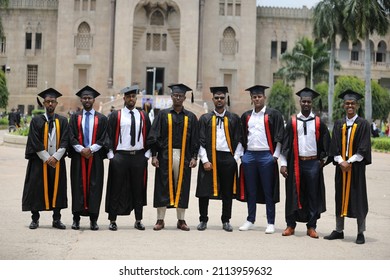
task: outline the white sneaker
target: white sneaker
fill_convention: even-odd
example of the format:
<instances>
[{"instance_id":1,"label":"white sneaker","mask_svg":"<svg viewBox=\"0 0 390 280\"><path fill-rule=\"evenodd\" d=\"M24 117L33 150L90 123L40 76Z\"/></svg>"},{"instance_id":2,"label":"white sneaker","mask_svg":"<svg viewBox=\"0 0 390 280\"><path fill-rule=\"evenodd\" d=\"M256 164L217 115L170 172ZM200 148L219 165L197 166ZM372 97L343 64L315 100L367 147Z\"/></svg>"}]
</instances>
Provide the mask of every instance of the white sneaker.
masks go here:
<instances>
[{"instance_id":1,"label":"white sneaker","mask_svg":"<svg viewBox=\"0 0 390 280\"><path fill-rule=\"evenodd\" d=\"M239 231L247 231L254 228L254 224L252 222L248 221L246 221L239 229Z\"/></svg>"},{"instance_id":2,"label":"white sneaker","mask_svg":"<svg viewBox=\"0 0 390 280\"><path fill-rule=\"evenodd\" d=\"M271 234L275 232L275 228L273 224L268 224L266 229L265 232L267 234Z\"/></svg>"}]
</instances>

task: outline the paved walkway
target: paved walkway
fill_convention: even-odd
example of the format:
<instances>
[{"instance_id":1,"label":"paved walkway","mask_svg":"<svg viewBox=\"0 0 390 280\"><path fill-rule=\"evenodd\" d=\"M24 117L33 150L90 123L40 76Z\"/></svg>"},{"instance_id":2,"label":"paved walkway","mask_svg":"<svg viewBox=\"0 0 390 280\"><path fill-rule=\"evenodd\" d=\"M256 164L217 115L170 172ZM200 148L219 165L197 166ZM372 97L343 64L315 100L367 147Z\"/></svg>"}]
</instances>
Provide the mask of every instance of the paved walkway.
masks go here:
<instances>
[{"instance_id":1,"label":"paved walkway","mask_svg":"<svg viewBox=\"0 0 390 280\"><path fill-rule=\"evenodd\" d=\"M0 215L2 223L0 230L0 260L159 260L163 259L174 260L390 260L390 186L389 182L390 166L390 154L380 153L373 153L373 164L367 167L369 203L369 213L367 219L366 245L356 245L356 219L346 219L345 239L333 241L324 240L323 236L330 233L334 228L334 192L333 187L334 167L330 165L325 168L327 200L327 210L319 221L317 229L321 238L317 240L306 237L305 224L298 224L295 236L282 237L281 232L285 228L284 215L284 180L281 181L281 203L277 204L276 223L276 234L266 235L264 231L266 226L265 209L263 205L258 206L256 226L254 230L242 233L237 229L246 219L247 213L245 204L234 200L232 223L234 230L231 234L222 230L220 220L221 206L220 201L210 201L210 218L207 231L200 232L195 229L198 223L198 204L195 194L197 169L193 172L190 204L186 216L187 223L191 228L191 232L184 232L176 229L176 212L171 209L167 211L166 222L166 229L156 232L152 230L156 217L156 211L152 206L154 171L151 164L149 172L148 204L144 209L145 232L133 229L134 215L119 217L117 223L119 228L117 232L108 231L107 215L104 211L104 200L102 201L101 214L98 222L101 230L94 232L89 230L89 222L86 217L81 220L81 230L77 231L70 229L72 218L70 207L62 211L63 221L68 227L63 231L51 228L51 212L41 212L40 227L36 230L29 230L30 212L21 212L21 199L26 166L27 162L24 158L24 147L7 147L2 142L4 131L0 131ZM71 204L70 187L68 189L69 207ZM106 160L105 179L107 178L108 162ZM70 163L67 158L68 173Z\"/></svg>"}]
</instances>

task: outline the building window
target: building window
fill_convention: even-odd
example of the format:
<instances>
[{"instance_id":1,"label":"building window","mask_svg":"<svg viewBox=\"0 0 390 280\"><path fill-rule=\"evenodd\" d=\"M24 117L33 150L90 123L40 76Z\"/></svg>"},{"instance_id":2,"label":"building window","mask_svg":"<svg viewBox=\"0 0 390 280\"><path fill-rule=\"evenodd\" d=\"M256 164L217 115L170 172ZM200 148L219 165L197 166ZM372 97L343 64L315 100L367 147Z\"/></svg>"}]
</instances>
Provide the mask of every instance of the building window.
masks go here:
<instances>
[{"instance_id":1,"label":"building window","mask_svg":"<svg viewBox=\"0 0 390 280\"><path fill-rule=\"evenodd\" d=\"M219 14L220 16L224 16L225 14L225 1L223 0L221 0L219 4Z\"/></svg>"},{"instance_id":2,"label":"building window","mask_svg":"<svg viewBox=\"0 0 390 280\"><path fill-rule=\"evenodd\" d=\"M92 37L90 33L90 27L88 23L84 22L83 22L79 25L78 29L78 33L76 36L75 41L75 45L78 50L88 50L91 48L92 44Z\"/></svg>"},{"instance_id":3,"label":"building window","mask_svg":"<svg viewBox=\"0 0 390 280\"><path fill-rule=\"evenodd\" d=\"M240 3L236 1L235 10L235 16L241 16L241 3Z\"/></svg>"},{"instance_id":4,"label":"building window","mask_svg":"<svg viewBox=\"0 0 390 280\"><path fill-rule=\"evenodd\" d=\"M35 36L35 49L36 49L40 50L42 47L42 33L36 33Z\"/></svg>"},{"instance_id":5,"label":"building window","mask_svg":"<svg viewBox=\"0 0 390 280\"><path fill-rule=\"evenodd\" d=\"M359 56L361 48L361 44L359 40L358 42L353 43L352 47L351 56L351 61L359 61Z\"/></svg>"},{"instance_id":6,"label":"building window","mask_svg":"<svg viewBox=\"0 0 390 280\"><path fill-rule=\"evenodd\" d=\"M96 0L91 0L90 5L90 9L91 11L95 11L96 9Z\"/></svg>"},{"instance_id":7,"label":"building window","mask_svg":"<svg viewBox=\"0 0 390 280\"><path fill-rule=\"evenodd\" d=\"M38 83L38 65L27 65L27 88L36 88Z\"/></svg>"},{"instance_id":8,"label":"building window","mask_svg":"<svg viewBox=\"0 0 390 280\"><path fill-rule=\"evenodd\" d=\"M80 0L75 0L74 3L74 11L79 11L80 9Z\"/></svg>"},{"instance_id":9,"label":"building window","mask_svg":"<svg viewBox=\"0 0 390 280\"><path fill-rule=\"evenodd\" d=\"M281 44L281 54L285 53L287 50L287 41L282 41Z\"/></svg>"},{"instance_id":10,"label":"building window","mask_svg":"<svg viewBox=\"0 0 390 280\"><path fill-rule=\"evenodd\" d=\"M78 88L82 88L86 86L87 84L87 69L78 69Z\"/></svg>"},{"instance_id":11,"label":"building window","mask_svg":"<svg viewBox=\"0 0 390 280\"><path fill-rule=\"evenodd\" d=\"M0 40L0 52L1 54L5 54L6 52L6 37L1 37Z\"/></svg>"},{"instance_id":12,"label":"building window","mask_svg":"<svg viewBox=\"0 0 390 280\"><path fill-rule=\"evenodd\" d=\"M163 14L159 11L157 10L151 15L150 24L151 25L163 26L164 24L164 19Z\"/></svg>"},{"instance_id":13,"label":"building window","mask_svg":"<svg viewBox=\"0 0 390 280\"><path fill-rule=\"evenodd\" d=\"M376 62L386 62L386 57L387 47L385 42L384 41L380 41L378 45L378 50L376 54Z\"/></svg>"},{"instance_id":14,"label":"building window","mask_svg":"<svg viewBox=\"0 0 390 280\"><path fill-rule=\"evenodd\" d=\"M233 2L234 1L230 0L229 1L227 4L227 16L232 16L233 14Z\"/></svg>"},{"instance_id":15,"label":"building window","mask_svg":"<svg viewBox=\"0 0 390 280\"><path fill-rule=\"evenodd\" d=\"M146 50L151 50L151 33L147 33L146 38Z\"/></svg>"},{"instance_id":16,"label":"building window","mask_svg":"<svg viewBox=\"0 0 390 280\"><path fill-rule=\"evenodd\" d=\"M162 51L166 51L167 49L167 34L162 34Z\"/></svg>"},{"instance_id":17,"label":"building window","mask_svg":"<svg viewBox=\"0 0 390 280\"><path fill-rule=\"evenodd\" d=\"M82 9L83 11L87 11L88 9L88 0L81 0L83 1L82 4Z\"/></svg>"},{"instance_id":18,"label":"building window","mask_svg":"<svg viewBox=\"0 0 390 280\"><path fill-rule=\"evenodd\" d=\"M237 47L236 34L233 28L229 27L225 29L223 33L223 37L221 47L221 52L225 55L234 55L237 51Z\"/></svg>"},{"instance_id":19,"label":"building window","mask_svg":"<svg viewBox=\"0 0 390 280\"><path fill-rule=\"evenodd\" d=\"M160 41L161 35L162 34L153 34L153 51L156 51L160 50L161 40Z\"/></svg>"},{"instance_id":20,"label":"building window","mask_svg":"<svg viewBox=\"0 0 390 280\"><path fill-rule=\"evenodd\" d=\"M32 33L26 33L26 37L25 48L28 49L32 49Z\"/></svg>"},{"instance_id":21,"label":"building window","mask_svg":"<svg viewBox=\"0 0 390 280\"><path fill-rule=\"evenodd\" d=\"M277 58L277 41L271 41L271 59L276 58Z\"/></svg>"}]
</instances>

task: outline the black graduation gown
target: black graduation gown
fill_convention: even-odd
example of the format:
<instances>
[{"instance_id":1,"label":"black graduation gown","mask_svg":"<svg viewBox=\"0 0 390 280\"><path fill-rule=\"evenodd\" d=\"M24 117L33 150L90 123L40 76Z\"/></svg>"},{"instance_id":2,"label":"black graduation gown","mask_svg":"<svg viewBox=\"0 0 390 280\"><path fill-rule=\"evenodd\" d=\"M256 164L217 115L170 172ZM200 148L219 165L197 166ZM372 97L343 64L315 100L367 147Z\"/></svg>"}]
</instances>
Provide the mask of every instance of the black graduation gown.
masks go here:
<instances>
[{"instance_id":1,"label":"black graduation gown","mask_svg":"<svg viewBox=\"0 0 390 280\"><path fill-rule=\"evenodd\" d=\"M123 110L118 110L112 112L108 120L107 133L108 149L116 153L117 144L122 141L121 131L120 126L120 119L119 115ZM116 215L129 215L135 206L132 201L131 194L129 189L125 189L126 186L122 186L121 192L126 195L120 195L120 200L114 208L116 209ZM112 178L111 174L112 172L112 167L110 163L108 172L107 189L106 193L105 210L108 213L110 213L112 208L110 204L111 202L111 196L117 196L113 193L113 189L112 185L115 184L115 178ZM141 117L143 138L144 140L144 147L145 153L149 148L146 142L147 135L148 135L151 128L151 124L150 120L148 116L144 111L137 109L140 113L144 115L145 120L144 122L142 117ZM139 175L144 177L143 185L142 204L144 207L147 203L147 175L148 163L145 159L145 166L143 174Z\"/></svg>"},{"instance_id":2,"label":"black graduation gown","mask_svg":"<svg viewBox=\"0 0 390 280\"><path fill-rule=\"evenodd\" d=\"M44 170L43 163L36 153L44 150L44 128L47 121L44 114L35 117L31 120L28 138L25 153L25 157L28 161L22 199L22 211L42 211L67 208L67 177L65 160L66 152L59 162L59 182L55 202L55 206L53 206L54 189L54 180L56 168L53 168L47 165L48 178L48 206L45 201L44 181L43 174ZM59 131L60 135L56 135L57 140L59 136L59 145L56 149L68 147L68 121L65 117L55 114L54 120L58 119L59 123Z\"/></svg>"},{"instance_id":3,"label":"black graduation gown","mask_svg":"<svg viewBox=\"0 0 390 280\"><path fill-rule=\"evenodd\" d=\"M308 222L310 217L309 215L308 202L305 190L306 186L302 180L300 186L300 195L299 200L303 208L299 209L298 204L298 199L296 186L295 159L295 155L293 146L294 136L293 132L292 119L290 119L287 124L284 133L284 139L281 153L285 156L288 164L288 176L285 181L286 196L285 209L285 213L286 217L295 214L295 218L297 222ZM329 155L330 135L327 126L322 120L320 120L319 135L319 139L317 142L317 155L318 159L324 159ZM317 209L319 215L318 218L320 218L320 213L326 212L326 198L323 171L321 167L319 175L319 190L316 204L318 208ZM311 121L315 123L315 120Z\"/></svg>"},{"instance_id":4,"label":"black graduation gown","mask_svg":"<svg viewBox=\"0 0 390 280\"><path fill-rule=\"evenodd\" d=\"M282 144L284 128L284 123L282 115L279 111L268 107L266 107L265 113L269 118L270 137L272 142L273 150L275 150L278 142ZM248 135L248 122L253 110L249 110L242 114L241 119L243 131L243 146L246 152L247 147ZM236 198L240 201L247 201L247 195L245 187L245 183L243 166L241 163L240 167L239 180L240 185ZM273 179L274 177L273 199L275 203L280 202L280 183L279 177L278 164L276 163L274 168L274 172ZM260 187L256 199L257 203L261 204L265 204L265 196L262 187Z\"/></svg>"},{"instance_id":5,"label":"black graduation gown","mask_svg":"<svg viewBox=\"0 0 390 280\"><path fill-rule=\"evenodd\" d=\"M81 154L74 150L73 145L80 145L84 146L83 141L83 129L81 124L81 120L83 116L83 111L73 114L69 122L69 151L68 155L71 159L71 171L70 175L71 179L72 201L72 212L81 212L81 215L90 215L88 213L99 214L103 188L104 166L103 159L106 158L107 150L106 130L107 126L107 117L100 113L95 111L93 132L92 134L95 139L91 139L91 143L100 145L102 148L94 154L91 159L82 158ZM87 166L91 163L92 165L89 172ZM85 162L85 166L83 171L82 159ZM83 183L83 176L85 179L85 187ZM89 185L87 179L89 176Z\"/></svg>"},{"instance_id":6,"label":"black graduation gown","mask_svg":"<svg viewBox=\"0 0 390 280\"><path fill-rule=\"evenodd\" d=\"M366 184L366 166L372 163L371 151L370 126L367 120L366 120L358 116L354 123L357 124L357 129L353 141L352 154L359 154L365 158L360 162L354 162L352 165L352 170L351 187L348 205L347 217L354 218L364 219L368 212L368 202ZM335 121L330 150L330 155L334 157L342 154L342 127L345 122L345 119ZM342 172L337 162L334 163L336 167L335 174L335 193L336 213L337 217L341 215L342 203L342 190L343 182L342 177Z\"/></svg>"},{"instance_id":7,"label":"black graduation gown","mask_svg":"<svg viewBox=\"0 0 390 280\"><path fill-rule=\"evenodd\" d=\"M155 175L154 200L154 207L175 207L170 202L168 167L168 113L176 114L172 108L167 108L169 109L160 110L153 122L152 128L148 136L147 144L151 146L153 155L158 154L159 168L156 168ZM189 111L184 109L180 114L183 114L188 117L188 125L186 137L185 155L181 191L177 206L179 208L188 208L191 179L191 168L188 166L192 158L197 158L199 147L199 134L198 121L196 115ZM173 122L174 132L181 138L183 134L184 122L183 121L177 123ZM176 193L174 190L174 198L176 197Z\"/></svg>"},{"instance_id":8,"label":"black graduation gown","mask_svg":"<svg viewBox=\"0 0 390 280\"><path fill-rule=\"evenodd\" d=\"M199 141L200 145L206 149L208 159L211 163L212 157L212 118L215 114L214 111L209 113L202 115L199 120ZM199 163L197 182L196 197L208 197L214 199L221 199L220 192L219 190L218 192L219 196L214 196L213 185L213 176L212 172L206 172L201 161ZM233 156L238 144L242 141L242 134L241 121L238 115L230 112L226 111L225 116L228 120L228 131L231 141ZM236 171L235 177L237 178L238 171ZM219 182L218 184L218 190L220 189ZM224 176L223 174L219 176Z\"/></svg>"}]
</instances>

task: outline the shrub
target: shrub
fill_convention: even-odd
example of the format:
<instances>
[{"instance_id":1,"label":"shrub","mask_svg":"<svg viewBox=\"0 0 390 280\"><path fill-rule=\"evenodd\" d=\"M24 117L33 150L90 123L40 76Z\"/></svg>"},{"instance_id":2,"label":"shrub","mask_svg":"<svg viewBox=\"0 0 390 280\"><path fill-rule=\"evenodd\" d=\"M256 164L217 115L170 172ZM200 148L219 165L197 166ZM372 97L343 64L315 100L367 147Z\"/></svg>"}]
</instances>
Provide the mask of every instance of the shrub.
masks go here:
<instances>
[{"instance_id":1,"label":"shrub","mask_svg":"<svg viewBox=\"0 0 390 280\"><path fill-rule=\"evenodd\" d=\"M381 137L379 138L371 138L372 149L375 150L387 152L390 152L390 137Z\"/></svg>"}]
</instances>

